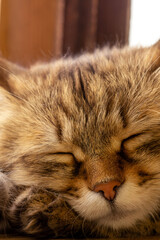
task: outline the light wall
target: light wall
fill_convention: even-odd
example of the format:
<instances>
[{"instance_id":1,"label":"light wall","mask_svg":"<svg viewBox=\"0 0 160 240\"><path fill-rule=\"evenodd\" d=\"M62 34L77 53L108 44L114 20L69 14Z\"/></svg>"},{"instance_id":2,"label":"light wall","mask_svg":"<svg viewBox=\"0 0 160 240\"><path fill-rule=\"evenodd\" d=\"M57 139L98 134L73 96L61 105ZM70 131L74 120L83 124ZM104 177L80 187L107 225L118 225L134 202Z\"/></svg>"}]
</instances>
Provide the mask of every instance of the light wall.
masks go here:
<instances>
[{"instance_id":1,"label":"light wall","mask_svg":"<svg viewBox=\"0 0 160 240\"><path fill-rule=\"evenodd\" d=\"M130 45L133 46L139 45L148 46L153 44L160 39L160 0L132 0L131 7L131 13L130 34Z\"/></svg>"}]
</instances>

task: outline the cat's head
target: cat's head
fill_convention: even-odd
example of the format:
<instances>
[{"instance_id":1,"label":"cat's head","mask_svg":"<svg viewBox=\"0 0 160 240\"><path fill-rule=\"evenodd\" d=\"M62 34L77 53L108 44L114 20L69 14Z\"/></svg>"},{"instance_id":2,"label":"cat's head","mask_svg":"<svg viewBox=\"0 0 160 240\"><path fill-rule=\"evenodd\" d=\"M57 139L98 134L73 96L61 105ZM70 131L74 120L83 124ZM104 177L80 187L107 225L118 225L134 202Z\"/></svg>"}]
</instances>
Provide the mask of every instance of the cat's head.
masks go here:
<instances>
[{"instance_id":1,"label":"cat's head","mask_svg":"<svg viewBox=\"0 0 160 240\"><path fill-rule=\"evenodd\" d=\"M140 48L108 49L98 50L93 54L86 54L74 59L62 59L53 63L35 66L29 69L22 69L1 60L1 71L0 106L0 158L2 170L8 174L10 178L18 184L31 185L35 184L55 191L65 198L78 213L86 219L95 221L99 224L117 229L133 226L139 220L144 220L147 216L152 215L159 211L160 203L160 81L160 42L150 48Z\"/></svg>"}]
</instances>

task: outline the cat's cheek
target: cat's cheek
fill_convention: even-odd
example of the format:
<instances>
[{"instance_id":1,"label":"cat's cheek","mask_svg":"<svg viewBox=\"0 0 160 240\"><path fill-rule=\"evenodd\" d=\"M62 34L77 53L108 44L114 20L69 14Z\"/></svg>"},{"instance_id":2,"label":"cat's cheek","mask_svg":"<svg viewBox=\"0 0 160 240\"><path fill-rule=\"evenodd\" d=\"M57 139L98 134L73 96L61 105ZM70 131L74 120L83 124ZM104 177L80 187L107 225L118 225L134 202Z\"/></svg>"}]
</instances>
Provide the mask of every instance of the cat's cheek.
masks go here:
<instances>
[{"instance_id":1,"label":"cat's cheek","mask_svg":"<svg viewBox=\"0 0 160 240\"><path fill-rule=\"evenodd\" d=\"M77 199L75 199L69 200L69 202L74 209L83 217L89 220L96 220L101 218L105 218L110 212L109 205L108 203L101 195L89 190L84 188L85 189L81 190L81 197Z\"/></svg>"},{"instance_id":2,"label":"cat's cheek","mask_svg":"<svg viewBox=\"0 0 160 240\"><path fill-rule=\"evenodd\" d=\"M158 188L150 183L143 186L140 186L133 182L132 182L127 181L124 185L120 190L117 196L116 202L115 202L119 208L123 210L123 211L132 210L136 212L136 216L137 220L144 220L142 219L146 217L146 215L154 213L156 211L160 201L159 191L157 190L160 188L160 184Z\"/></svg>"},{"instance_id":3,"label":"cat's cheek","mask_svg":"<svg viewBox=\"0 0 160 240\"><path fill-rule=\"evenodd\" d=\"M155 190L149 187L143 188L139 186L133 182L128 181L121 189L117 195L117 197L115 203L117 209L116 214L116 218L110 216L110 220L108 217L100 220L97 224L104 225L114 228L112 229L119 229L130 228L134 226L138 221L145 221L145 220L150 214L154 215L158 209L158 207L160 200L159 195L156 189Z\"/></svg>"}]
</instances>

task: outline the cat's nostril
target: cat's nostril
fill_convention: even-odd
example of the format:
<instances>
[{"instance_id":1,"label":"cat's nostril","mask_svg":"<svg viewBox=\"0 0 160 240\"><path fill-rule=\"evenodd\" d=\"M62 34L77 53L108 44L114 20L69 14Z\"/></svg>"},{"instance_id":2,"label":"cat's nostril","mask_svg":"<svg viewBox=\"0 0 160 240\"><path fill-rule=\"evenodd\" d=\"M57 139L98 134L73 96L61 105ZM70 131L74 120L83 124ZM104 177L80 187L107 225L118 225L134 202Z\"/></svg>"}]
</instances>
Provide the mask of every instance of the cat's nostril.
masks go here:
<instances>
[{"instance_id":1,"label":"cat's nostril","mask_svg":"<svg viewBox=\"0 0 160 240\"><path fill-rule=\"evenodd\" d=\"M94 191L99 193L103 193L103 195L107 200L112 201L113 201L116 195L116 192L119 187L120 187L121 184L122 183L116 180L111 180L113 181L110 181L106 183L101 183L97 184L94 188Z\"/></svg>"},{"instance_id":2,"label":"cat's nostril","mask_svg":"<svg viewBox=\"0 0 160 240\"><path fill-rule=\"evenodd\" d=\"M115 185L113 188L114 192L115 191L117 190L119 186Z\"/></svg>"}]
</instances>

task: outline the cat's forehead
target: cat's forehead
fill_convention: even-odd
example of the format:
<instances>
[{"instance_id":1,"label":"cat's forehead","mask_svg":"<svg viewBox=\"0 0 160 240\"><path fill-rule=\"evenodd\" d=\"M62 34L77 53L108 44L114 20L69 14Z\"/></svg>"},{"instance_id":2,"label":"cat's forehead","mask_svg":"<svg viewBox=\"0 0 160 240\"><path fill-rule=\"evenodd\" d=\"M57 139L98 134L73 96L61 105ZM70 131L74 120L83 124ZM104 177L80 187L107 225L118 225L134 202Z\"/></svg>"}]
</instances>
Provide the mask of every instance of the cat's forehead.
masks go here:
<instances>
[{"instance_id":1,"label":"cat's forehead","mask_svg":"<svg viewBox=\"0 0 160 240\"><path fill-rule=\"evenodd\" d=\"M159 127L159 117L156 112L150 110L142 111L140 109L129 116L130 112L126 112L124 117L121 115L125 113L121 113L119 108L113 110L116 112L111 112L106 115L103 110L96 113L97 112L90 113L86 116L79 114L76 121L69 119L71 120L64 121L66 125L65 125L64 129L69 129L65 135L65 142L70 142L74 145L78 146L83 152L91 156L96 155L112 154L112 153L120 151L121 145L124 140L129 138L132 136L137 136L145 133L146 136L154 131L158 131ZM123 117L125 119L125 125Z\"/></svg>"},{"instance_id":2,"label":"cat's forehead","mask_svg":"<svg viewBox=\"0 0 160 240\"><path fill-rule=\"evenodd\" d=\"M131 135L136 134L154 124L159 122L160 103L159 86L157 75L148 76L141 52L134 51L130 52L116 50L109 54L104 51L100 51L90 55L84 55L77 59L60 60L48 65L35 67L26 75L30 78L24 92L25 96L21 96L28 102L29 110L27 114L32 118L39 120L35 123L35 129L37 123L43 125L48 126L47 129L54 129L57 135L56 139L79 146L83 150L88 151L92 150L94 152L105 147L109 149L111 145L119 146L120 142ZM47 130L46 134L49 132L53 131Z\"/></svg>"}]
</instances>

